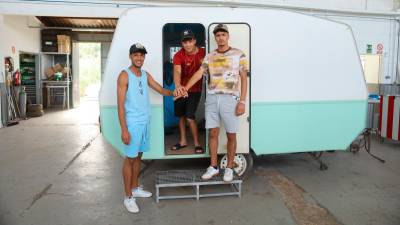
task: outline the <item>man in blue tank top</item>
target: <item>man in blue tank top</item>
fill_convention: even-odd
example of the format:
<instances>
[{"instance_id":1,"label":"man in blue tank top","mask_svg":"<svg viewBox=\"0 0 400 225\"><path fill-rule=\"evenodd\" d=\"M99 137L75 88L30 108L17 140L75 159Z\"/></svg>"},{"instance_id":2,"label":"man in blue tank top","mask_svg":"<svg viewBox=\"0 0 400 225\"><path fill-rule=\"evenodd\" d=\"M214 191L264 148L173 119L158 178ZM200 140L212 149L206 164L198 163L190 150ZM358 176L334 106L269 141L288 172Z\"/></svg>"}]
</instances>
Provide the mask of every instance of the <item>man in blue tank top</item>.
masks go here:
<instances>
[{"instance_id":1,"label":"man in blue tank top","mask_svg":"<svg viewBox=\"0 0 400 225\"><path fill-rule=\"evenodd\" d=\"M135 198L140 197L151 197L152 193L144 190L139 184L138 179L141 166L141 159L142 153L149 150L149 134L151 111L149 92L149 86L162 95L168 96L172 96L172 91L163 89L161 85L157 83L149 73L142 69L147 51L143 45L136 43L130 47L129 53L129 57L131 61L131 65L120 73L117 82L117 92L118 114L121 130L121 137L122 141L125 145L125 158L123 164L123 175L125 194L124 204L129 212L137 213L139 210Z\"/></svg>"}]
</instances>

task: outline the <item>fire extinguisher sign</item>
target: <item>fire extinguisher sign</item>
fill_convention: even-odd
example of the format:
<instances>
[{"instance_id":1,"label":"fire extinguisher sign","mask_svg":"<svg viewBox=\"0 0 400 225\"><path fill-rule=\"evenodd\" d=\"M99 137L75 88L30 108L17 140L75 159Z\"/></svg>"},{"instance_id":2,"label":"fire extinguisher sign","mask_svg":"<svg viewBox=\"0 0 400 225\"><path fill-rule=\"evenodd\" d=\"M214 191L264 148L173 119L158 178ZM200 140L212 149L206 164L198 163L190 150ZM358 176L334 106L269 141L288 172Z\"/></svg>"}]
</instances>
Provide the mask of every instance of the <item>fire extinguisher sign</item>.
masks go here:
<instances>
[{"instance_id":1,"label":"fire extinguisher sign","mask_svg":"<svg viewBox=\"0 0 400 225\"><path fill-rule=\"evenodd\" d=\"M382 43L378 43L380 44L377 44L377 54L383 54L383 48L384 48Z\"/></svg>"}]
</instances>

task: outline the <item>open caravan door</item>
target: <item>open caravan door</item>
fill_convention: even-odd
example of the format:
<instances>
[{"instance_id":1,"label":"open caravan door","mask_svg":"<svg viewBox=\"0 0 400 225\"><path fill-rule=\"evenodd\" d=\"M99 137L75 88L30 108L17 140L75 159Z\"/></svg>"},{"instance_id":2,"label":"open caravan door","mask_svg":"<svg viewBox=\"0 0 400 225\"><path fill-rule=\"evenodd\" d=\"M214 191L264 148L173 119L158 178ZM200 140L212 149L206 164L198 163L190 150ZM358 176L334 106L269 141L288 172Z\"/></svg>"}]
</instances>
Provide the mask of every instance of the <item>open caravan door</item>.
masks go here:
<instances>
[{"instance_id":1,"label":"open caravan door","mask_svg":"<svg viewBox=\"0 0 400 225\"><path fill-rule=\"evenodd\" d=\"M235 170L236 174L242 175L252 167L252 161L250 153L250 101L251 103L250 93L251 56L250 54L251 50L251 40L250 42L251 32L250 25L242 22L237 22L235 23L223 23L228 26L229 32L229 46L241 50L245 54L248 64L247 90L246 99L246 106L245 113L239 117L239 131L237 134L237 148L235 160L236 167ZM219 138L218 154L224 154L220 161L220 167L225 168L227 164L227 135L222 122L221 124ZM209 52L210 52L218 48L212 31L218 23L213 23L208 27Z\"/></svg>"}]
</instances>

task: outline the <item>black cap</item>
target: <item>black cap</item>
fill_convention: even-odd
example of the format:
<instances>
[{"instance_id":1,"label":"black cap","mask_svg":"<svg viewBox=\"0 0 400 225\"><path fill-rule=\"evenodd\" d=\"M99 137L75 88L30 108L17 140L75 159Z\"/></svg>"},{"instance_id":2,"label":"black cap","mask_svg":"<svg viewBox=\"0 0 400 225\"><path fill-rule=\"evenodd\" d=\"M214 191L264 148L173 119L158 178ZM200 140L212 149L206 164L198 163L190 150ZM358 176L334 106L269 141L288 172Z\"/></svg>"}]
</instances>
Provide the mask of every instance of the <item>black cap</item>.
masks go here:
<instances>
[{"instance_id":1,"label":"black cap","mask_svg":"<svg viewBox=\"0 0 400 225\"><path fill-rule=\"evenodd\" d=\"M186 39L191 39L195 38L195 36L193 32L189 29L185 29L181 34L181 41L184 41Z\"/></svg>"},{"instance_id":2,"label":"black cap","mask_svg":"<svg viewBox=\"0 0 400 225\"><path fill-rule=\"evenodd\" d=\"M214 36L217 32L221 31L229 33L229 31L227 25L223 24L219 24L215 26L213 32Z\"/></svg>"},{"instance_id":3,"label":"black cap","mask_svg":"<svg viewBox=\"0 0 400 225\"><path fill-rule=\"evenodd\" d=\"M138 43L136 43L132 45L129 50L129 54L134 54L132 53L140 52L144 54L147 54L147 52L145 48L142 44Z\"/></svg>"}]
</instances>

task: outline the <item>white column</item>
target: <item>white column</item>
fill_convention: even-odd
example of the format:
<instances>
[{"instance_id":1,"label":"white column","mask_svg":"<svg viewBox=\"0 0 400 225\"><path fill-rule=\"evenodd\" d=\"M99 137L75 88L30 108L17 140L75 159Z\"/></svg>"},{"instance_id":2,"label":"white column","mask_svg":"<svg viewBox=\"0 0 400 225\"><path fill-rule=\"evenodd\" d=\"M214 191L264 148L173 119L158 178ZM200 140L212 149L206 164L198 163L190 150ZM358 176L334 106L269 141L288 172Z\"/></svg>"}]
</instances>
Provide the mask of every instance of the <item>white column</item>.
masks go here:
<instances>
[{"instance_id":1,"label":"white column","mask_svg":"<svg viewBox=\"0 0 400 225\"><path fill-rule=\"evenodd\" d=\"M5 49L3 42L0 41L0 86L4 85L5 78L4 77L4 69L5 71L4 62L4 47ZM3 16L4 15L0 14L0 37L4 37L4 29ZM5 94L0 92L1 93L0 98L0 129L2 126L2 105L2 100L1 95Z\"/></svg>"}]
</instances>

